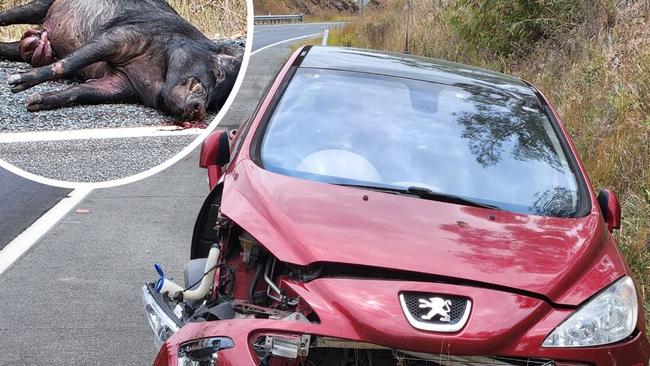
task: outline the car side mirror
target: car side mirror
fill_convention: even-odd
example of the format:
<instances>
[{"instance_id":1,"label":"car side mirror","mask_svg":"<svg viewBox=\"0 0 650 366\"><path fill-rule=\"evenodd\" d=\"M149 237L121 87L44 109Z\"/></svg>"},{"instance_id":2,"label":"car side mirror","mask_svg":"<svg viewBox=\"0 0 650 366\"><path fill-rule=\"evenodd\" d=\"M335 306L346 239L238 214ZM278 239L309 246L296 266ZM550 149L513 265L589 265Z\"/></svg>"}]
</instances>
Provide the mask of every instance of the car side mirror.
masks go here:
<instances>
[{"instance_id":1,"label":"car side mirror","mask_svg":"<svg viewBox=\"0 0 650 366\"><path fill-rule=\"evenodd\" d=\"M223 167L230 162L230 134L224 130L212 132L203 142L201 148L199 163L199 166L208 170L208 177L210 189L214 188L217 184L223 173Z\"/></svg>"},{"instance_id":2,"label":"car side mirror","mask_svg":"<svg viewBox=\"0 0 650 366\"><path fill-rule=\"evenodd\" d=\"M615 193L608 189L601 189L599 193L597 198L603 217L608 229L608 231L613 232L614 229L620 229L621 225L621 210L620 203Z\"/></svg>"}]
</instances>

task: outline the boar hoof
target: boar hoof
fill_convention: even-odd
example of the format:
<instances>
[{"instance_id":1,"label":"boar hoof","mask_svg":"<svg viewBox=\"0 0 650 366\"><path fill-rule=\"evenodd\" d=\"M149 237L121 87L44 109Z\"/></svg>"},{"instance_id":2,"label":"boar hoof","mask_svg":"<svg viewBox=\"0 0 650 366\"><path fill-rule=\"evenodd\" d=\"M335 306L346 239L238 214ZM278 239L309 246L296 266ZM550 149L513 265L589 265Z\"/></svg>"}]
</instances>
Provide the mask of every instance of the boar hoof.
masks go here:
<instances>
[{"instance_id":1,"label":"boar hoof","mask_svg":"<svg viewBox=\"0 0 650 366\"><path fill-rule=\"evenodd\" d=\"M18 93L30 88L32 85L29 84L21 74L14 74L8 77L8 82L10 86L11 84L11 91L14 93Z\"/></svg>"},{"instance_id":2,"label":"boar hoof","mask_svg":"<svg viewBox=\"0 0 650 366\"><path fill-rule=\"evenodd\" d=\"M21 75L19 74L12 74L14 75L10 75L7 80L10 85L15 85L20 83L21 81Z\"/></svg>"},{"instance_id":3,"label":"boar hoof","mask_svg":"<svg viewBox=\"0 0 650 366\"><path fill-rule=\"evenodd\" d=\"M36 111L40 110L40 105L43 99L41 95L39 94L35 94L30 96L29 96L27 100L27 109L30 111Z\"/></svg>"},{"instance_id":4,"label":"boar hoof","mask_svg":"<svg viewBox=\"0 0 650 366\"><path fill-rule=\"evenodd\" d=\"M10 88L11 92L14 93L18 93L23 91L27 89L27 87L23 84L19 84Z\"/></svg>"}]
</instances>

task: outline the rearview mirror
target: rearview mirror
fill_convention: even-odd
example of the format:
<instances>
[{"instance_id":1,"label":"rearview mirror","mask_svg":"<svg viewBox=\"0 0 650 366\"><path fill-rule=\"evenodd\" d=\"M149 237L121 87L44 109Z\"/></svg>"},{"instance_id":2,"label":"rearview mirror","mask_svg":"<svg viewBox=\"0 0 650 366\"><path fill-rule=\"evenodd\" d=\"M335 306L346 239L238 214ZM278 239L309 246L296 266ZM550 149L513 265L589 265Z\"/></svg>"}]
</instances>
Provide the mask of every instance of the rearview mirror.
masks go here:
<instances>
[{"instance_id":1,"label":"rearview mirror","mask_svg":"<svg viewBox=\"0 0 650 366\"><path fill-rule=\"evenodd\" d=\"M607 225L608 231L613 232L614 229L620 229L621 225L621 210L619 201L615 193L608 189L600 189L597 199L605 222Z\"/></svg>"},{"instance_id":2,"label":"rearview mirror","mask_svg":"<svg viewBox=\"0 0 650 366\"><path fill-rule=\"evenodd\" d=\"M210 189L215 187L222 175L222 168L230 162L230 140L228 131L220 130L212 133L203 141L200 154L199 166L208 170L208 177Z\"/></svg>"}]
</instances>

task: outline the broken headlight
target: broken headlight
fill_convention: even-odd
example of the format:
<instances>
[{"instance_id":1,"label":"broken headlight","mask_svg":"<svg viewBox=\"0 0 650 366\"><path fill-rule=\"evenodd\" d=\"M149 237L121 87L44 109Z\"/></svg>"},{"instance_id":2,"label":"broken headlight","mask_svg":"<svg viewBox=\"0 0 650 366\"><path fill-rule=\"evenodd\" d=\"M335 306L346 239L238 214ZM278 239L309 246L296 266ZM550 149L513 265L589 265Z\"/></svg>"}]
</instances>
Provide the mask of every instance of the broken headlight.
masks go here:
<instances>
[{"instance_id":1,"label":"broken headlight","mask_svg":"<svg viewBox=\"0 0 650 366\"><path fill-rule=\"evenodd\" d=\"M156 300L152 294L149 286L144 286L142 289L143 304L145 308L145 314L149 324L154 333L154 342L158 350L164 342L176 332L180 329L178 322L173 319L171 314L164 311L161 306Z\"/></svg>"}]
</instances>

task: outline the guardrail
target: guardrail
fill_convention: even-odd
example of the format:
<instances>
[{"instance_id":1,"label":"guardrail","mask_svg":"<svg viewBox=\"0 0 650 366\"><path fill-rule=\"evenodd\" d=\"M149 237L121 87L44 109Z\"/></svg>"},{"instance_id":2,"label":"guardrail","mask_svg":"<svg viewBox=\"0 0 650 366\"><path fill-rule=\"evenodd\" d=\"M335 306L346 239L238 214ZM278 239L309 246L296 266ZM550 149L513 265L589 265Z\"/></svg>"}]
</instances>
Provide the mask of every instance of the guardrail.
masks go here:
<instances>
[{"instance_id":1,"label":"guardrail","mask_svg":"<svg viewBox=\"0 0 650 366\"><path fill-rule=\"evenodd\" d=\"M304 22L304 14L298 14L296 15L270 15L254 16L254 24L278 24L283 23Z\"/></svg>"}]
</instances>

